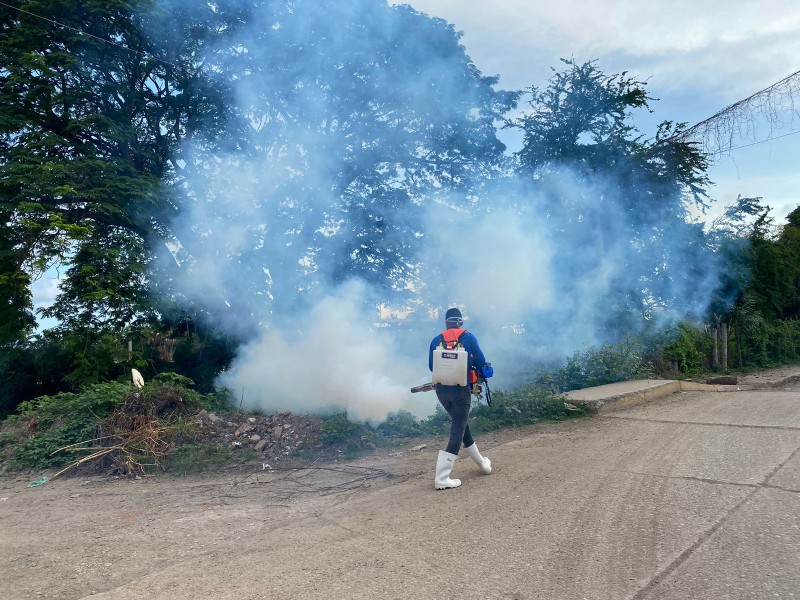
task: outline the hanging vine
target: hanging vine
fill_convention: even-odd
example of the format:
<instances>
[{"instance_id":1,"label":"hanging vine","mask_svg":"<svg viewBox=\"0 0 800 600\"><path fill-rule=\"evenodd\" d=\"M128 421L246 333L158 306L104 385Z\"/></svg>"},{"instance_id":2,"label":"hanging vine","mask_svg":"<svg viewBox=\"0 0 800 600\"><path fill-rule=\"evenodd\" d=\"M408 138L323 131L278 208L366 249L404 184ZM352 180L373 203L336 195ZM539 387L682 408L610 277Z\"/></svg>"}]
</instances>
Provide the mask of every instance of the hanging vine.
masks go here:
<instances>
[{"instance_id":1,"label":"hanging vine","mask_svg":"<svg viewBox=\"0 0 800 600\"><path fill-rule=\"evenodd\" d=\"M696 142L705 154L712 156L728 153L732 150L800 133L800 71L796 71L778 82L747 97L734 103L706 119L677 133L671 138L676 141Z\"/></svg>"}]
</instances>

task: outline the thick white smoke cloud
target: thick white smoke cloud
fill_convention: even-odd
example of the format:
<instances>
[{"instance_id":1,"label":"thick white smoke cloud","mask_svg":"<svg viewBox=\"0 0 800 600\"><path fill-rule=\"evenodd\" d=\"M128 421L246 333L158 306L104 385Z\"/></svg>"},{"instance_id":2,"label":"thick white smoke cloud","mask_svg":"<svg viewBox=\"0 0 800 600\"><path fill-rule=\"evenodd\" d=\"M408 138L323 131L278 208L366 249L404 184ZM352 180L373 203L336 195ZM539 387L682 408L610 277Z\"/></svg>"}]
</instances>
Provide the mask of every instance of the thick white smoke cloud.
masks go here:
<instances>
[{"instance_id":1,"label":"thick white smoke cloud","mask_svg":"<svg viewBox=\"0 0 800 600\"><path fill-rule=\"evenodd\" d=\"M365 291L363 282L352 281L337 289L313 307L302 328L292 328L289 322L265 331L243 347L231 369L220 377L220 383L243 397L244 407L272 411L288 410L299 413L316 413L344 409L352 420L380 422L390 413L405 410L418 415L430 414L436 400L430 395L411 396L409 386L425 382L427 376L427 352L424 340L415 340L417 359L407 357L409 340L400 340L387 329L374 326L374 318L364 314L362 302Z\"/></svg>"},{"instance_id":2,"label":"thick white smoke cloud","mask_svg":"<svg viewBox=\"0 0 800 600\"><path fill-rule=\"evenodd\" d=\"M554 300L552 264L553 246L543 224L529 221L520 211L501 210L478 216L456 212L444 207L435 207L429 210L425 229L428 242L424 261L437 269L439 274L431 277L445 277L445 289L451 303L455 299L468 306L488 324L495 327L510 323L520 323L529 312L551 307ZM439 300L446 303L449 299L446 295Z\"/></svg>"}]
</instances>

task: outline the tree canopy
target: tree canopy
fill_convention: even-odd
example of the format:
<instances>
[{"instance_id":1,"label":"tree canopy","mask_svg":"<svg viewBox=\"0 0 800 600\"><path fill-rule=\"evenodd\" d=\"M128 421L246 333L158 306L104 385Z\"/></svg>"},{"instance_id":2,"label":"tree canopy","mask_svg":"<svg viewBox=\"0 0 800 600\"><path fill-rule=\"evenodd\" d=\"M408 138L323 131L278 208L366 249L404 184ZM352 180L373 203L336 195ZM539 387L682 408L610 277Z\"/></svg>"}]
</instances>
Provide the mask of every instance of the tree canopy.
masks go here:
<instances>
[{"instance_id":1,"label":"tree canopy","mask_svg":"<svg viewBox=\"0 0 800 600\"><path fill-rule=\"evenodd\" d=\"M564 59L564 71L555 72L544 91L533 88L525 95L529 108L514 124L523 131L523 146L516 154L518 170L533 181L537 191L546 197L545 212L557 230L576 242L575 251L565 258L565 267L577 274L602 272L610 256L625 263L613 272L607 295L595 322L620 334L631 333L629 316L638 321L657 310L702 316L704 301L714 285L713 274L719 268L702 226L687 219L690 206L705 207L708 200L707 160L691 142L676 141L673 134L682 128L666 120L650 140L632 125L632 112L648 109L650 100L644 83L624 73L608 75L599 69L595 60L583 64ZM558 291L568 297L572 283L563 280L566 287Z\"/></svg>"},{"instance_id":2,"label":"tree canopy","mask_svg":"<svg viewBox=\"0 0 800 600\"><path fill-rule=\"evenodd\" d=\"M208 387L231 360L238 345L273 323L276 315L303 315L320 296L354 278L366 283L370 302L429 308L423 269L429 259L432 209L445 206L452 214L487 217L502 209L524 229L532 223L552 248L556 295L563 300L543 320L566 314L588 316L603 339L619 338L657 315L703 317L713 295L731 303L746 285L743 277L720 278L726 264L744 268L739 244L726 244L689 218L689 209L709 203L708 158L669 120L648 140L632 123L631 114L651 106L645 83L625 73L606 75L595 62L565 61L542 90L506 91L474 65L453 26L403 6L359 0L337 2L238 0L199 3L186 0L28 0L0 8L0 183L1 361L13 375L4 386L6 398L86 384L123 375L132 364L190 372ZM794 214L778 240L752 237L753 294L770 317L797 315L797 272L781 270L799 252ZM55 264L64 270L59 297L42 314L59 320L59 327L36 337L30 283ZM498 137L503 126L522 133L521 149L509 153ZM456 227L439 233L446 243L470 245ZM431 271L443 275L454 268L446 261ZM531 269L540 257L530 256L519 268ZM587 311L588 291L596 292Z\"/></svg>"}]
</instances>

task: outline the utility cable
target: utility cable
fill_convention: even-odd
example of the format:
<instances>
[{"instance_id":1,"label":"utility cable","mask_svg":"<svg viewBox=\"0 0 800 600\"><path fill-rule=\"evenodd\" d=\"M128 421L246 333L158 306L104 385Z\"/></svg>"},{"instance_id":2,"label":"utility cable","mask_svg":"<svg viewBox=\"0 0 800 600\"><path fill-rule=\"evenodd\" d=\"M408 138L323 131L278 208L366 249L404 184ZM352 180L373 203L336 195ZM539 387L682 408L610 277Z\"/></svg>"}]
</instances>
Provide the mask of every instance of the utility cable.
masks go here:
<instances>
[{"instance_id":1,"label":"utility cable","mask_svg":"<svg viewBox=\"0 0 800 600\"><path fill-rule=\"evenodd\" d=\"M797 100L800 90L800 71L796 71L783 79L732 104L690 127L670 137L665 141L694 141L701 144L706 155L711 156L723 154L800 133L800 130L792 130L785 134L772 136L771 134L790 124L777 120L778 111L785 110L793 113L792 124L798 111ZM758 119L765 116L772 126L770 132L762 140L755 134L754 125ZM753 142L733 147L733 142L736 138L749 137ZM749 129L749 133L742 132L745 127Z\"/></svg>"},{"instance_id":2,"label":"utility cable","mask_svg":"<svg viewBox=\"0 0 800 600\"><path fill-rule=\"evenodd\" d=\"M760 144L783 138L800 133L800 130L795 130L788 133L778 136L772 137L747 144L740 146L730 148L726 150L720 150L713 152L707 153L711 155L725 153L731 151L749 147Z\"/></svg>"},{"instance_id":3,"label":"utility cable","mask_svg":"<svg viewBox=\"0 0 800 600\"><path fill-rule=\"evenodd\" d=\"M132 53L143 56L162 63L178 68L176 64L167 61L154 56L146 52L134 50L126 46L98 36L91 34L50 18L45 17L22 8L10 5L4 2L0 1L0 5L48 22L63 28L67 29L84 36L92 38L103 43L115 46Z\"/></svg>"}]
</instances>

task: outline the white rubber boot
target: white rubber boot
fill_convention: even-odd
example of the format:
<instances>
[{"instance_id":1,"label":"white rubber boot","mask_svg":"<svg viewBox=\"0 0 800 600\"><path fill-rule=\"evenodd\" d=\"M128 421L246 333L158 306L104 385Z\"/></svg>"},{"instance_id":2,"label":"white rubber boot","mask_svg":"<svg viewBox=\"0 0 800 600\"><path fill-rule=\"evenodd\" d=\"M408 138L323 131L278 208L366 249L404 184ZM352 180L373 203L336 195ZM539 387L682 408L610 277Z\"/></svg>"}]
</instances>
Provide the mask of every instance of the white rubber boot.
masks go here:
<instances>
[{"instance_id":1,"label":"white rubber boot","mask_svg":"<svg viewBox=\"0 0 800 600\"><path fill-rule=\"evenodd\" d=\"M439 490L444 489L459 487L462 482L458 479L452 479L449 477L453 468L456 455L440 450L437 459L435 477L435 489Z\"/></svg>"},{"instance_id":2,"label":"white rubber boot","mask_svg":"<svg viewBox=\"0 0 800 600\"><path fill-rule=\"evenodd\" d=\"M492 470L491 462L487 457L482 456L475 443L465 449L468 454L479 467L484 474L490 474Z\"/></svg>"}]
</instances>

